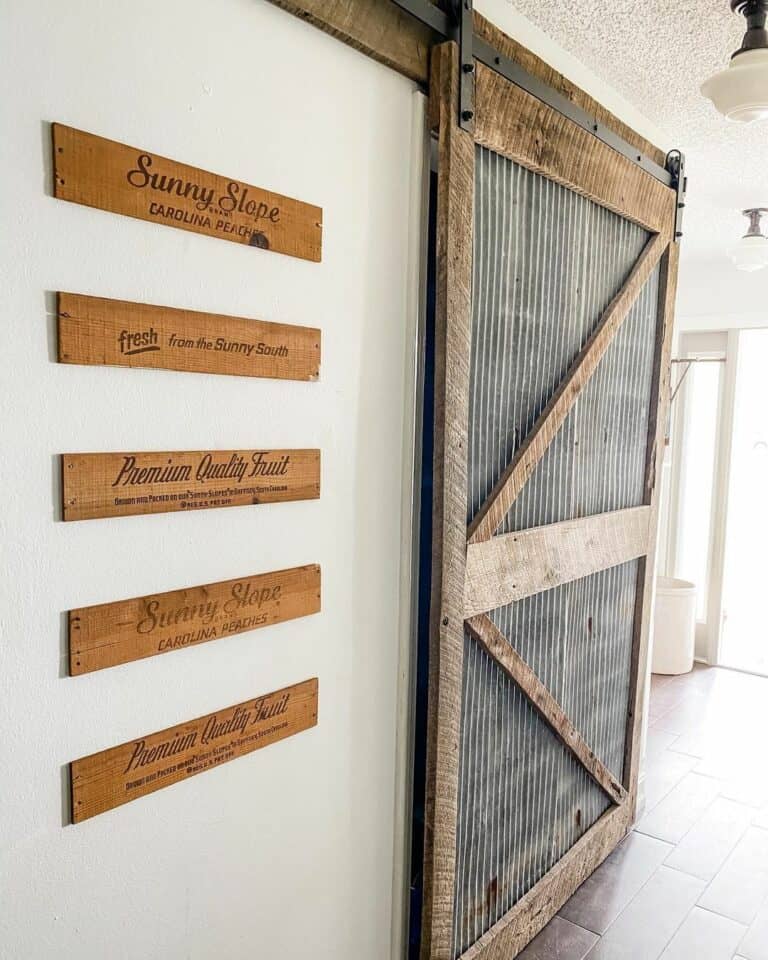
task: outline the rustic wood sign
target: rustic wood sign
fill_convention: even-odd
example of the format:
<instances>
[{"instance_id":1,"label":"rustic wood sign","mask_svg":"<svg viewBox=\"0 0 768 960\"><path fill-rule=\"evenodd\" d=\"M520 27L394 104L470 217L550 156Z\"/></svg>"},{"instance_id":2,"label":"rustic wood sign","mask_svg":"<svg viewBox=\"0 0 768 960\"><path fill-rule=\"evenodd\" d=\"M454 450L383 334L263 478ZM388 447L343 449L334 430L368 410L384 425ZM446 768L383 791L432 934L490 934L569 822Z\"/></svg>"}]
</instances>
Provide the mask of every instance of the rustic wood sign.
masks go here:
<instances>
[{"instance_id":1,"label":"rustic wood sign","mask_svg":"<svg viewBox=\"0 0 768 960\"><path fill-rule=\"evenodd\" d=\"M314 678L300 683L74 761L70 765L72 801L72 822L77 823L206 770L315 726L318 714L318 680Z\"/></svg>"},{"instance_id":2,"label":"rustic wood sign","mask_svg":"<svg viewBox=\"0 0 768 960\"><path fill-rule=\"evenodd\" d=\"M58 198L121 214L318 262L321 258L322 224L321 208L157 155L60 124L53 123L54 194Z\"/></svg>"},{"instance_id":3,"label":"rustic wood sign","mask_svg":"<svg viewBox=\"0 0 768 960\"><path fill-rule=\"evenodd\" d=\"M69 614L70 675L74 676L191 646L319 612L320 608L320 566L310 565L72 610Z\"/></svg>"},{"instance_id":4,"label":"rustic wood sign","mask_svg":"<svg viewBox=\"0 0 768 960\"><path fill-rule=\"evenodd\" d=\"M298 380L316 380L319 374L320 352L320 333L318 329L61 292L58 296L58 357L60 362L78 364L160 368L183 371Z\"/></svg>"},{"instance_id":5,"label":"rustic wood sign","mask_svg":"<svg viewBox=\"0 0 768 960\"><path fill-rule=\"evenodd\" d=\"M124 453L77 453L62 455L63 491L63 518L68 521L319 498L320 491L320 451L316 449L288 449L284 450L230 450Z\"/></svg>"}]
</instances>

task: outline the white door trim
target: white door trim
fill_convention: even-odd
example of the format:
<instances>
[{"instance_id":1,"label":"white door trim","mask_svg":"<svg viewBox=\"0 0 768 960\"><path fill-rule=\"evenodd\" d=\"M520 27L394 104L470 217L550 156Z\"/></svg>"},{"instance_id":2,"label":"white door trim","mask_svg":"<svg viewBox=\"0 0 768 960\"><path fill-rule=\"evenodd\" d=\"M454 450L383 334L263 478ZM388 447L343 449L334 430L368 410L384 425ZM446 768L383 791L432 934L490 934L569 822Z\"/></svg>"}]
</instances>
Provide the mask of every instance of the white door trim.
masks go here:
<instances>
[{"instance_id":1,"label":"white door trim","mask_svg":"<svg viewBox=\"0 0 768 960\"><path fill-rule=\"evenodd\" d=\"M413 773L413 748L415 704L416 654L415 630L418 610L419 528L421 484L421 428L423 397L426 278L430 158L430 140L427 129L427 97L419 91L414 91L412 99L411 150L409 194L408 299L403 320L406 326L404 366L406 395L404 399L400 577L398 631L399 652L398 657L395 768L392 899L391 957L396 960L406 956L408 940Z\"/></svg>"}]
</instances>

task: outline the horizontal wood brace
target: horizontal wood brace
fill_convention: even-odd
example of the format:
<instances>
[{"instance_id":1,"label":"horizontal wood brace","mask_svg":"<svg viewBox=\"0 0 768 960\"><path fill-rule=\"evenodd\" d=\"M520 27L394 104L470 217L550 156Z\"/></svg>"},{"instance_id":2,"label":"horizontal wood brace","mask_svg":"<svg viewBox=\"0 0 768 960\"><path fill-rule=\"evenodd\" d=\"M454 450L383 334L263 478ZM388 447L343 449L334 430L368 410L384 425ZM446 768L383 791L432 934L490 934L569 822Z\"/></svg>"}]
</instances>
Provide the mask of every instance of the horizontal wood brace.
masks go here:
<instances>
[{"instance_id":1,"label":"horizontal wood brace","mask_svg":"<svg viewBox=\"0 0 768 960\"><path fill-rule=\"evenodd\" d=\"M478 144L576 192L655 233L672 235L677 193L638 164L639 152L632 159L620 153L556 109L479 62L477 69L474 136Z\"/></svg>"},{"instance_id":2,"label":"horizontal wood brace","mask_svg":"<svg viewBox=\"0 0 768 960\"><path fill-rule=\"evenodd\" d=\"M562 707L532 669L522 658L486 614L467 619L466 625L471 634L499 666L517 685L536 711L592 778L605 792L615 804L620 804L627 798L627 791L589 747Z\"/></svg>"},{"instance_id":3,"label":"horizontal wood brace","mask_svg":"<svg viewBox=\"0 0 768 960\"><path fill-rule=\"evenodd\" d=\"M470 617L637 558L648 553L650 506L632 508L589 516L495 536L489 540L468 544L465 592L465 616Z\"/></svg>"}]
</instances>

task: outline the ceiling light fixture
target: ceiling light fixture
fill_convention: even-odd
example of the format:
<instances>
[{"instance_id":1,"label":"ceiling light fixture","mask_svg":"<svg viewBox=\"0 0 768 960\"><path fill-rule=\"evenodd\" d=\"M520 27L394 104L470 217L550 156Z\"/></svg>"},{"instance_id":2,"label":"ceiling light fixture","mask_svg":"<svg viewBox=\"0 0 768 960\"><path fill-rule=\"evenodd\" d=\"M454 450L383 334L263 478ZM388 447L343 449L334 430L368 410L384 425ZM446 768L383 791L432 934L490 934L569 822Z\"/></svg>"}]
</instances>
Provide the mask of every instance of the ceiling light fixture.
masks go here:
<instances>
[{"instance_id":1,"label":"ceiling light fixture","mask_svg":"<svg viewBox=\"0 0 768 960\"><path fill-rule=\"evenodd\" d=\"M714 106L731 121L748 122L768 118L768 32L765 27L768 16L768 0L730 0L731 9L745 17L748 27L741 46L733 55L728 68L713 75L701 87L702 94L713 102Z\"/></svg>"},{"instance_id":2,"label":"ceiling light fixture","mask_svg":"<svg viewBox=\"0 0 768 960\"><path fill-rule=\"evenodd\" d=\"M761 232L760 225L761 215L768 212L768 208L753 208L742 211L749 220L749 230L733 247L730 252L731 258L738 270L753 272L768 266L768 238Z\"/></svg>"}]
</instances>

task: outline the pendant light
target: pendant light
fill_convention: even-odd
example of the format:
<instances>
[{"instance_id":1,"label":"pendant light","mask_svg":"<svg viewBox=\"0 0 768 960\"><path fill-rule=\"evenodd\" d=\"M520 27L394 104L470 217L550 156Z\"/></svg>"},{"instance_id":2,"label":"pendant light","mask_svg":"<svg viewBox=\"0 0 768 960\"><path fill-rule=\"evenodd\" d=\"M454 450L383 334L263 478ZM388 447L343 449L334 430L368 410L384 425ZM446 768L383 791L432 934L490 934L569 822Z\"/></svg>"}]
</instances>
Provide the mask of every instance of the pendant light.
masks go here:
<instances>
[{"instance_id":1,"label":"pendant light","mask_svg":"<svg viewBox=\"0 0 768 960\"><path fill-rule=\"evenodd\" d=\"M748 122L768 118L768 32L765 27L768 14L768 0L730 0L731 9L745 17L747 24L747 29L741 46L733 55L729 66L706 80L701 87L702 94L713 102L714 106L731 121Z\"/></svg>"},{"instance_id":2,"label":"pendant light","mask_svg":"<svg viewBox=\"0 0 768 960\"><path fill-rule=\"evenodd\" d=\"M737 269L750 272L762 269L768 265L768 238L761 232L760 225L761 215L768 212L767 208L753 208L742 211L749 220L749 230L733 247L729 253Z\"/></svg>"}]
</instances>

